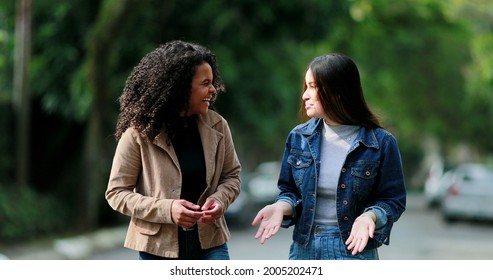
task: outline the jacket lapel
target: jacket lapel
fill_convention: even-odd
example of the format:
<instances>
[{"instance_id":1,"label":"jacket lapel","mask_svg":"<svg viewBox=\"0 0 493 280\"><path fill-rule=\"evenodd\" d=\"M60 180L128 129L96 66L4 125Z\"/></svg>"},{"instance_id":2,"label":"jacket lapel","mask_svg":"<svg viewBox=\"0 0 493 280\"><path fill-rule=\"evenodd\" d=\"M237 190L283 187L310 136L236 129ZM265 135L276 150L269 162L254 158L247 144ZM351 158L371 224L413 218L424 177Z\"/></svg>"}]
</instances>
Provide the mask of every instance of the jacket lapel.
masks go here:
<instances>
[{"instance_id":1,"label":"jacket lapel","mask_svg":"<svg viewBox=\"0 0 493 280\"><path fill-rule=\"evenodd\" d=\"M170 157L172 160L174 165L179 169L179 162L176 154L174 148L170 145L167 144L165 139L167 138L165 135L164 131L161 131L155 138L153 141L153 144L159 147L165 151Z\"/></svg>"},{"instance_id":2,"label":"jacket lapel","mask_svg":"<svg viewBox=\"0 0 493 280\"><path fill-rule=\"evenodd\" d=\"M206 168L206 172L207 184L209 185L214 175L216 163L215 163L217 151L218 144L224 135L212 127L219 121L208 117L200 115L198 119L198 127L203 147Z\"/></svg>"}]
</instances>

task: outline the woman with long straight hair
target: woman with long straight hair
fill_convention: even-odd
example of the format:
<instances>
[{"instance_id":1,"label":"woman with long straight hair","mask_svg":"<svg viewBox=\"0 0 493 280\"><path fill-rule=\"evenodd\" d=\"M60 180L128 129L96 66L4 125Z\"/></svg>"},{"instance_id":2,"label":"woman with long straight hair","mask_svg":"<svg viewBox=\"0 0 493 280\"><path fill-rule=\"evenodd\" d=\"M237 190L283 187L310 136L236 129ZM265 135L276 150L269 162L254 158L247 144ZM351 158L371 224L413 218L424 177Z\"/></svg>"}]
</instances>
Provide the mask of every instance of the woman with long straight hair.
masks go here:
<instances>
[{"instance_id":1,"label":"woman with long straight hair","mask_svg":"<svg viewBox=\"0 0 493 280\"><path fill-rule=\"evenodd\" d=\"M255 238L259 238L261 243L274 236L280 228L294 226L293 239L289 253L289 259L379 259L377 248L383 244L389 245L391 228L405 210L406 200L406 191L400 153L396 139L391 133L383 128L378 119L368 106L364 97L358 69L354 62L345 55L334 53L317 57L310 63L305 75L304 91L302 95L302 110L307 121L294 127L287 137L278 182L280 193L275 202L262 208L253 220L252 225L259 225Z\"/></svg>"}]
</instances>

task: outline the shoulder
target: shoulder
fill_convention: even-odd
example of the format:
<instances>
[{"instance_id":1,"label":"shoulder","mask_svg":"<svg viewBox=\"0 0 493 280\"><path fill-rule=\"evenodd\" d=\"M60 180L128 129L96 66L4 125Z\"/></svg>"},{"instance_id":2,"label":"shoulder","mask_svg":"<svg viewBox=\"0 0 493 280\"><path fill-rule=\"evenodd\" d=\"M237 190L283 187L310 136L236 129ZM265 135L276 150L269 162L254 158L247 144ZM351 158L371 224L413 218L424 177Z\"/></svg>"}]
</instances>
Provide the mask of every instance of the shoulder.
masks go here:
<instances>
[{"instance_id":1,"label":"shoulder","mask_svg":"<svg viewBox=\"0 0 493 280\"><path fill-rule=\"evenodd\" d=\"M391 132L384 128L375 128L371 130L375 133L375 135L378 137L384 137L384 138L388 137L395 138L393 134Z\"/></svg>"},{"instance_id":2,"label":"shoulder","mask_svg":"<svg viewBox=\"0 0 493 280\"><path fill-rule=\"evenodd\" d=\"M124 131L121 136L120 141L131 138L139 138L140 136L140 134L138 130L133 126L131 126Z\"/></svg>"},{"instance_id":3,"label":"shoulder","mask_svg":"<svg viewBox=\"0 0 493 280\"><path fill-rule=\"evenodd\" d=\"M396 138L389 130L382 128L377 128L375 129L374 129L377 139L381 139L383 141L388 141L397 143L397 139Z\"/></svg>"},{"instance_id":4,"label":"shoulder","mask_svg":"<svg viewBox=\"0 0 493 280\"><path fill-rule=\"evenodd\" d=\"M313 118L303 123L297 125L291 130L290 134L302 134L307 135L312 134L317 131L318 128L319 130L321 123L322 125L321 119L317 118Z\"/></svg>"},{"instance_id":5,"label":"shoulder","mask_svg":"<svg viewBox=\"0 0 493 280\"><path fill-rule=\"evenodd\" d=\"M398 147L398 145L397 138L388 130L384 128L376 128L371 130L373 133L375 138L379 144L379 146L383 147L385 149L389 147Z\"/></svg>"},{"instance_id":6,"label":"shoulder","mask_svg":"<svg viewBox=\"0 0 493 280\"><path fill-rule=\"evenodd\" d=\"M198 116L199 120L199 123L201 123L209 127L213 128L228 127L228 123L226 119L221 115L217 112L212 110L209 110L207 114Z\"/></svg>"},{"instance_id":7,"label":"shoulder","mask_svg":"<svg viewBox=\"0 0 493 280\"><path fill-rule=\"evenodd\" d=\"M120 144L139 143L147 142L146 141L147 137L146 139L134 126L130 126L132 127L127 128L120 138L119 141Z\"/></svg>"}]
</instances>

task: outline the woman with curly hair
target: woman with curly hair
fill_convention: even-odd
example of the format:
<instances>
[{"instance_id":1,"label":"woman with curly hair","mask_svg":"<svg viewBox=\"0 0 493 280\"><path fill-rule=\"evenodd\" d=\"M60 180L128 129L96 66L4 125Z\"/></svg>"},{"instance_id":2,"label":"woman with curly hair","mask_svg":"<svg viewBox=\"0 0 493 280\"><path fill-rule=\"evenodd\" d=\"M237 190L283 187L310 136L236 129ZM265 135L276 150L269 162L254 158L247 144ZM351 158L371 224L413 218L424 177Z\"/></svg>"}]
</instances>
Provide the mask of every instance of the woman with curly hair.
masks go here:
<instances>
[{"instance_id":1,"label":"woman with curly hair","mask_svg":"<svg viewBox=\"0 0 493 280\"><path fill-rule=\"evenodd\" d=\"M226 120L212 109L217 93L225 89L219 74L215 54L201 45L176 40L169 42L148 53L133 70L127 80L120 98L120 113L116 127L115 137L118 141L105 196L109 204L114 210L131 217L124 246L139 252L139 259L229 259L227 244L230 234L223 214L240 193L240 174L241 166L235 150L229 126Z\"/></svg>"}]
</instances>

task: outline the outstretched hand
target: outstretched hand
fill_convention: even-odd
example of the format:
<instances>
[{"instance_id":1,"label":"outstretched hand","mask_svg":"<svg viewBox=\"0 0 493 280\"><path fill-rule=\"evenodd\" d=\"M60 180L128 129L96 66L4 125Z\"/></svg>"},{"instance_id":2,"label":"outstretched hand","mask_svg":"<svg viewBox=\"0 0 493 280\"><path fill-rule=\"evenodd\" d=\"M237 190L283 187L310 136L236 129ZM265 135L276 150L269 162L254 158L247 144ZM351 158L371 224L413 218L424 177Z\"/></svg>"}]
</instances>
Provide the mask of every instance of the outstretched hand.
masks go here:
<instances>
[{"instance_id":1,"label":"outstretched hand","mask_svg":"<svg viewBox=\"0 0 493 280\"><path fill-rule=\"evenodd\" d=\"M374 236L376 217L374 213L370 211L368 211L359 216L355 221L352 227L350 235L345 243L348 247L346 248L351 251L353 256L363 251L368 243L369 238L373 238Z\"/></svg>"},{"instance_id":2,"label":"outstretched hand","mask_svg":"<svg viewBox=\"0 0 493 280\"><path fill-rule=\"evenodd\" d=\"M278 231L281 225L284 213L283 207L278 204L272 204L266 206L260 210L252 222L252 227L260 223L258 230L255 236L255 240L256 239L260 238L260 243L264 244L266 240L275 235Z\"/></svg>"}]
</instances>

